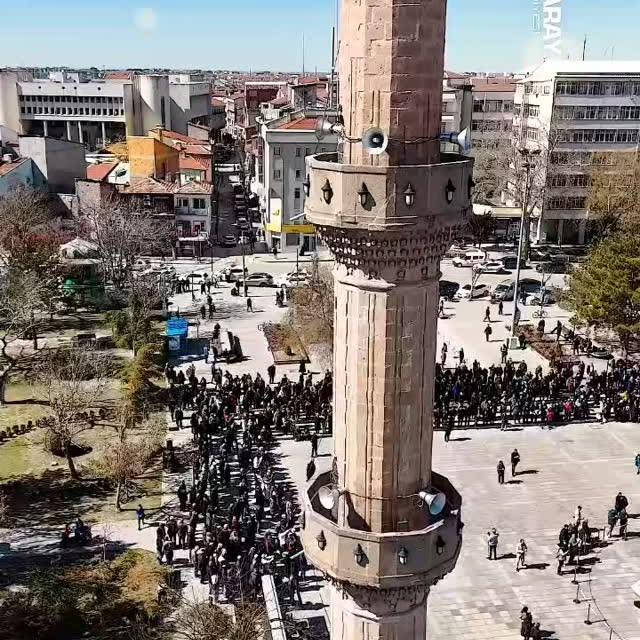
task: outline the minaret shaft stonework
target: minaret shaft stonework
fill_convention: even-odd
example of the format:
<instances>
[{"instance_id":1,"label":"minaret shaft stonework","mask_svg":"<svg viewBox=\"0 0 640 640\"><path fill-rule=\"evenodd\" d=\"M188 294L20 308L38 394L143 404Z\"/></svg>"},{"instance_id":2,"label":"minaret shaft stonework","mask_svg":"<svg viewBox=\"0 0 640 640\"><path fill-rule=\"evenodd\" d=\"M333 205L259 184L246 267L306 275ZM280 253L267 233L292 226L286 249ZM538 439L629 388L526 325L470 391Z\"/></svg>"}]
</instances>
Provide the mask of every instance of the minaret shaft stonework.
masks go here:
<instances>
[{"instance_id":1,"label":"minaret shaft stonework","mask_svg":"<svg viewBox=\"0 0 640 640\"><path fill-rule=\"evenodd\" d=\"M464 225L470 209L472 161L462 156L440 154L440 133L446 0L343 0L339 58L341 106L344 118L342 153L317 155L307 159L309 190L304 211L335 258L334 413L334 471L313 477L304 496L305 508L302 537L308 559L328 577L331 594L331 636L333 640L421 640L426 637L427 601L430 588L455 567L461 544L461 498L446 478L432 471L432 417L440 259ZM373 153L361 141L373 126L387 135L388 143L383 153ZM439 494L445 508L432 514L418 493Z\"/></svg>"}]
</instances>

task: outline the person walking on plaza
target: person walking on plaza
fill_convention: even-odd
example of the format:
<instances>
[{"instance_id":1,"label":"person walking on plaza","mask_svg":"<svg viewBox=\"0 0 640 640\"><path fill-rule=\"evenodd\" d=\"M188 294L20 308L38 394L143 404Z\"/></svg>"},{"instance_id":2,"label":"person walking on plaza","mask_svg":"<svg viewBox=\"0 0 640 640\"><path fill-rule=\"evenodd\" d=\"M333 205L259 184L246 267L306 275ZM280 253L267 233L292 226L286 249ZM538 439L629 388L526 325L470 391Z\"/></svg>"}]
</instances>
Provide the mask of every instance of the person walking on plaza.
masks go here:
<instances>
[{"instance_id":1,"label":"person walking on plaza","mask_svg":"<svg viewBox=\"0 0 640 640\"><path fill-rule=\"evenodd\" d=\"M503 302L501 299L498 304L498 313L501 317L503 315L504 307Z\"/></svg>"},{"instance_id":2,"label":"person walking on plaza","mask_svg":"<svg viewBox=\"0 0 640 640\"><path fill-rule=\"evenodd\" d=\"M247 297L246 302L246 306L247 312L253 312L252 300L251 297Z\"/></svg>"},{"instance_id":3,"label":"person walking on plaza","mask_svg":"<svg viewBox=\"0 0 640 640\"><path fill-rule=\"evenodd\" d=\"M177 491L177 495L179 502L180 511L187 511L187 504L188 492L185 481L183 479Z\"/></svg>"},{"instance_id":4,"label":"person walking on plaza","mask_svg":"<svg viewBox=\"0 0 640 640\"><path fill-rule=\"evenodd\" d=\"M533 628L533 624L532 615L526 606L522 608L520 616L521 622L521 635L524 640L530 640L531 634Z\"/></svg>"},{"instance_id":5,"label":"person walking on plaza","mask_svg":"<svg viewBox=\"0 0 640 640\"><path fill-rule=\"evenodd\" d=\"M638 453L635 458L635 465L637 472L638 475L640 475L640 453Z\"/></svg>"},{"instance_id":6,"label":"person walking on plaza","mask_svg":"<svg viewBox=\"0 0 640 640\"><path fill-rule=\"evenodd\" d=\"M439 309L438 314L440 318L443 318L444 314L444 300L445 299L441 298L439 304Z\"/></svg>"},{"instance_id":7,"label":"person walking on plaza","mask_svg":"<svg viewBox=\"0 0 640 640\"><path fill-rule=\"evenodd\" d=\"M505 472L505 466L503 461L499 460L497 467L498 483L500 484L504 484Z\"/></svg>"},{"instance_id":8,"label":"person walking on plaza","mask_svg":"<svg viewBox=\"0 0 640 640\"><path fill-rule=\"evenodd\" d=\"M486 342L490 342L490 338L492 334L492 329L490 325L491 324L487 324L484 330L484 331Z\"/></svg>"},{"instance_id":9,"label":"person walking on plaza","mask_svg":"<svg viewBox=\"0 0 640 640\"><path fill-rule=\"evenodd\" d=\"M269 384L274 384L276 371L276 367L275 364L271 364L267 369L268 376L269 380Z\"/></svg>"},{"instance_id":10,"label":"person walking on plaza","mask_svg":"<svg viewBox=\"0 0 640 640\"><path fill-rule=\"evenodd\" d=\"M465 360L465 353L463 348L461 347L459 350L459 364L463 364Z\"/></svg>"},{"instance_id":11,"label":"person walking on plaza","mask_svg":"<svg viewBox=\"0 0 640 640\"><path fill-rule=\"evenodd\" d=\"M526 555L528 548L523 538L521 538L517 546L516 553L516 572L519 572L520 568L526 568Z\"/></svg>"},{"instance_id":12,"label":"person walking on plaza","mask_svg":"<svg viewBox=\"0 0 640 640\"><path fill-rule=\"evenodd\" d=\"M492 528L490 532L487 532L488 556L488 560L497 560L497 550L499 538L499 534L496 529L497 528Z\"/></svg>"},{"instance_id":13,"label":"person walking on plaza","mask_svg":"<svg viewBox=\"0 0 640 640\"><path fill-rule=\"evenodd\" d=\"M145 511L142 505L140 504L139 504L136 510L136 514L137 520L138 528L139 532L144 525L145 527Z\"/></svg>"},{"instance_id":14,"label":"person walking on plaza","mask_svg":"<svg viewBox=\"0 0 640 640\"><path fill-rule=\"evenodd\" d=\"M490 310L490 306L487 306L485 310L485 314L484 319L485 322L491 322Z\"/></svg>"},{"instance_id":15,"label":"person walking on plaza","mask_svg":"<svg viewBox=\"0 0 640 640\"><path fill-rule=\"evenodd\" d=\"M446 359L447 359L448 347L446 343L443 343L441 350L441 365L443 369L445 367Z\"/></svg>"},{"instance_id":16,"label":"person walking on plaza","mask_svg":"<svg viewBox=\"0 0 640 640\"><path fill-rule=\"evenodd\" d=\"M311 457L314 458L318 455L318 435L314 432L312 434L310 438L311 446Z\"/></svg>"},{"instance_id":17,"label":"person walking on plaza","mask_svg":"<svg viewBox=\"0 0 640 640\"><path fill-rule=\"evenodd\" d=\"M182 429L182 422L184 414L182 410L179 406L175 409L174 413L174 417L176 425L178 429Z\"/></svg>"},{"instance_id":18,"label":"person walking on plaza","mask_svg":"<svg viewBox=\"0 0 640 640\"><path fill-rule=\"evenodd\" d=\"M445 427L444 439L445 443L450 441L450 437L453 429L453 422L448 420L447 421Z\"/></svg>"},{"instance_id":19,"label":"person walking on plaza","mask_svg":"<svg viewBox=\"0 0 640 640\"><path fill-rule=\"evenodd\" d=\"M501 364L507 364L508 348L506 342L501 345L500 351L501 355Z\"/></svg>"},{"instance_id":20,"label":"person walking on plaza","mask_svg":"<svg viewBox=\"0 0 640 640\"><path fill-rule=\"evenodd\" d=\"M520 461L520 455L517 449L517 447L511 454L511 458L512 477L515 477L517 474L516 468Z\"/></svg>"},{"instance_id":21,"label":"person walking on plaza","mask_svg":"<svg viewBox=\"0 0 640 640\"><path fill-rule=\"evenodd\" d=\"M306 476L307 482L312 478L316 471L316 466L314 461L312 457L309 462L306 469Z\"/></svg>"},{"instance_id":22,"label":"person walking on plaza","mask_svg":"<svg viewBox=\"0 0 640 640\"><path fill-rule=\"evenodd\" d=\"M557 563L558 561L557 568L557 575L562 575L563 567L566 561L567 553L563 548L559 546L556 555Z\"/></svg>"},{"instance_id":23,"label":"person walking on plaza","mask_svg":"<svg viewBox=\"0 0 640 640\"><path fill-rule=\"evenodd\" d=\"M629 500L619 491L615 499L615 508L618 512L626 509L629 504Z\"/></svg>"}]
</instances>

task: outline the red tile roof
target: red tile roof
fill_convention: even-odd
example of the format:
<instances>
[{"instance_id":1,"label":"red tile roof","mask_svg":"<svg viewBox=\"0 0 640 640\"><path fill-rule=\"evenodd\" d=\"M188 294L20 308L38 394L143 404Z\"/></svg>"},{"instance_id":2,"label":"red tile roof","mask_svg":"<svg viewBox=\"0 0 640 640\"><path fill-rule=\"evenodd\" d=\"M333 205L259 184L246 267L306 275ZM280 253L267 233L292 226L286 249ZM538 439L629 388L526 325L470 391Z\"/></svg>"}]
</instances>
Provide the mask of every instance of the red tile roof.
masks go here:
<instances>
[{"instance_id":1,"label":"red tile roof","mask_svg":"<svg viewBox=\"0 0 640 640\"><path fill-rule=\"evenodd\" d=\"M113 72L109 72L105 74L104 79L107 80L131 80L131 72L125 71L115 71Z\"/></svg>"},{"instance_id":2,"label":"red tile roof","mask_svg":"<svg viewBox=\"0 0 640 640\"><path fill-rule=\"evenodd\" d=\"M130 184L123 187L122 192L126 194L138 194L143 195L148 194L159 195L172 194L175 188L174 184L166 181L150 177L145 177L143 178L132 178Z\"/></svg>"},{"instance_id":3,"label":"red tile roof","mask_svg":"<svg viewBox=\"0 0 640 640\"><path fill-rule=\"evenodd\" d=\"M515 80L512 80L500 78L473 78L472 82L473 84L473 91L482 93L499 92L515 92L516 86Z\"/></svg>"},{"instance_id":4,"label":"red tile roof","mask_svg":"<svg viewBox=\"0 0 640 640\"><path fill-rule=\"evenodd\" d=\"M201 142L201 141L195 138L191 137L175 132L163 129L161 130L162 138L167 138L175 140L182 142L186 144L195 144Z\"/></svg>"},{"instance_id":5,"label":"red tile roof","mask_svg":"<svg viewBox=\"0 0 640 640\"><path fill-rule=\"evenodd\" d=\"M175 186L174 193L182 195L184 194L188 194L201 195L199 194L210 195L213 193L213 184L206 182L202 182L190 181L181 186Z\"/></svg>"},{"instance_id":6,"label":"red tile roof","mask_svg":"<svg viewBox=\"0 0 640 640\"><path fill-rule=\"evenodd\" d=\"M188 156L181 156L179 159L179 168L182 170L207 170L210 166L210 161L208 164L205 160L198 157Z\"/></svg>"},{"instance_id":7,"label":"red tile roof","mask_svg":"<svg viewBox=\"0 0 640 640\"><path fill-rule=\"evenodd\" d=\"M107 163L91 164L87 166L87 179L91 180L100 181L104 181L111 172L117 166L118 162L109 162Z\"/></svg>"},{"instance_id":8,"label":"red tile roof","mask_svg":"<svg viewBox=\"0 0 640 640\"><path fill-rule=\"evenodd\" d=\"M283 130L294 130L313 131L316 129L318 118L300 118L300 119L291 121L283 124L277 128Z\"/></svg>"},{"instance_id":9,"label":"red tile roof","mask_svg":"<svg viewBox=\"0 0 640 640\"><path fill-rule=\"evenodd\" d=\"M10 162L0 162L0 177L7 175L9 173L28 160L28 158L21 158Z\"/></svg>"},{"instance_id":10,"label":"red tile roof","mask_svg":"<svg viewBox=\"0 0 640 640\"><path fill-rule=\"evenodd\" d=\"M210 156L211 152L208 147L202 144L188 144L184 150L186 155L205 156Z\"/></svg>"}]
</instances>

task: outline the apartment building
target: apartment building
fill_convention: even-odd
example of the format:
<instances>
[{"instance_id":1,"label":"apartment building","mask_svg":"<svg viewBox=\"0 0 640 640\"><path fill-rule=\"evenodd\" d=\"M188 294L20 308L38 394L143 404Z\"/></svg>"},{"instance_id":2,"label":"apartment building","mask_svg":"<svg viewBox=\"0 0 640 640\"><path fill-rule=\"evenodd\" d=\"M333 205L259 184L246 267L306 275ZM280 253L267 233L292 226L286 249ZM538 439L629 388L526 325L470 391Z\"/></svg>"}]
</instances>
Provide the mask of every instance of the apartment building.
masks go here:
<instances>
[{"instance_id":1,"label":"apartment building","mask_svg":"<svg viewBox=\"0 0 640 640\"><path fill-rule=\"evenodd\" d=\"M547 61L517 83L514 112L514 143L522 147L542 150L545 165L537 178L544 186L544 198L536 215L535 236L537 241L556 242L560 244L585 243L588 217L587 202L592 167L605 161L608 153L637 152L640 141L640 61Z\"/></svg>"},{"instance_id":2,"label":"apartment building","mask_svg":"<svg viewBox=\"0 0 640 640\"><path fill-rule=\"evenodd\" d=\"M26 72L0 71L0 124L20 134L60 138L81 143L92 150L114 141L123 140L126 135L146 135L147 131L158 125L186 134L188 122L208 121L211 110L209 83L189 80L188 76L122 74L97 81L83 82L81 76L64 72L52 74L49 79L38 79Z\"/></svg>"},{"instance_id":3,"label":"apartment building","mask_svg":"<svg viewBox=\"0 0 640 640\"><path fill-rule=\"evenodd\" d=\"M475 77L471 79L473 91L473 103L471 129L473 148L494 147L511 144L511 134L513 123L514 100L516 88L516 81L507 77Z\"/></svg>"},{"instance_id":4,"label":"apartment building","mask_svg":"<svg viewBox=\"0 0 640 640\"><path fill-rule=\"evenodd\" d=\"M292 252L299 248L304 252L315 250L315 230L313 225L307 223L302 215L304 210L305 156L337 150L338 138L332 134L319 140L315 132L319 119L326 118L334 119L335 115L316 110L299 110L283 114L280 118L268 121L257 119L258 133L252 149L254 154L251 188L258 196L262 213L265 236L269 247L275 247L284 252Z\"/></svg>"}]
</instances>

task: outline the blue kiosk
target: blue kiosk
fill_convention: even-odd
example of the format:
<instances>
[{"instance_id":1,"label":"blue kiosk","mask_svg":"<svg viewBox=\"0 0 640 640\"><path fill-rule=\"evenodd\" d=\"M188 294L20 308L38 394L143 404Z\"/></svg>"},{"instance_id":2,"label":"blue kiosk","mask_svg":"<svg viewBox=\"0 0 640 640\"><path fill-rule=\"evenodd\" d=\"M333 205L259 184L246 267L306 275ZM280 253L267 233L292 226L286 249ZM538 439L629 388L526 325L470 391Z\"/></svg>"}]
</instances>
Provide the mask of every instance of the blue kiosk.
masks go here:
<instances>
[{"instance_id":1,"label":"blue kiosk","mask_svg":"<svg viewBox=\"0 0 640 640\"><path fill-rule=\"evenodd\" d=\"M180 317L172 318L167 321L166 333L168 350L171 355L179 355L185 352L187 347L188 327L188 320Z\"/></svg>"}]
</instances>

